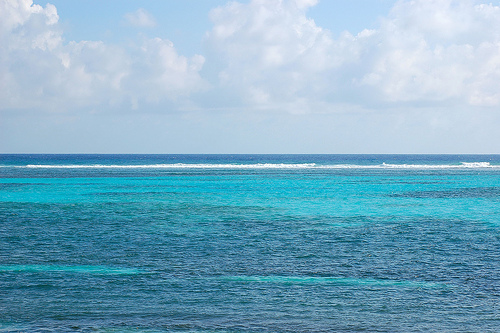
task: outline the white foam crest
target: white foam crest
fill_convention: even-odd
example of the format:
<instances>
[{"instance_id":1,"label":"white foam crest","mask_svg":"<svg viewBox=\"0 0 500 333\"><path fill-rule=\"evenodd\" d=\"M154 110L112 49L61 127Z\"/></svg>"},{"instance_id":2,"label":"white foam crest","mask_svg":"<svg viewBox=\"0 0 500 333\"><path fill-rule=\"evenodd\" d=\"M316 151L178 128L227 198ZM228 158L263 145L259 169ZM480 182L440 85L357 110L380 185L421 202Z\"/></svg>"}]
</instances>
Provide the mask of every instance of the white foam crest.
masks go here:
<instances>
[{"instance_id":1,"label":"white foam crest","mask_svg":"<svg viewBox=\"0 0 500 333\"><path fill-rule=\"evenodd\" d=\"M25 168L50 168L54 169L58 168L71 169L146 169L297 169L312 168L316 167L316 163L294 164L290 164L280 163L276 164L270 163L248 164L196 164L177 163L173 164L157 164L135 165L106 165L102 164L84 165L26 165Z\"/></svg>"},{"instance_id":2,"label":"white foam crest","mask_svg":"<svg viewBox=\"0 0 500 333\"><path fill-rule=\"evenodd\" d=\"M230 170L245 169L471 169L500 168L500 165L492 165L488 162L462 162L459 164L391 164L385 163L374 165L340 164L326 165L319 165L315 163L266 163L244 164L233 164L229 163L221 164L202 163L194 164L185 163L163 164L124 165L110 164L98 164L78 165L76 164L62 165L31 164L23 166L11 166L1 165L0 167L26 168L31 169L226 169Z\"/></svg>"},{"instance_id":3,"label":"white foam crest","mask_svg":"<svg viewBox=\"0 0 500 333\"><path fill-rule=\"evenodd\" d=\"M488 168L495 167L488 162L462 162L462 166L466 168Z\"/></svg>"},{"instance_id":4,"label":"white foam crest","mask_svg":"<svg viewBox=\"0 0 500 333\"><path fill-rule=\"evenodd\" d=\"M388 164L384 163L379 167L386 169L449 169L480 168L500 168L500 165L493 166L488 162L462 162L459 164L444 164L440 165L428 164Z\"/></svg>"}]
</instances>

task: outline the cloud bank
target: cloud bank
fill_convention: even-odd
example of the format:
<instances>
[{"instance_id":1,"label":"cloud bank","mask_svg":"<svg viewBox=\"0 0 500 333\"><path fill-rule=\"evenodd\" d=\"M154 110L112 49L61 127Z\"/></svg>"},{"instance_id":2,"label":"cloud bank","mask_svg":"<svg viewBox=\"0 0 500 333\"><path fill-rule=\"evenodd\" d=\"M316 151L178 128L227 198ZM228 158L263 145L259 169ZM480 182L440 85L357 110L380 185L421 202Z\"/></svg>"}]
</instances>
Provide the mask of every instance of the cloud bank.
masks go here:
<instances>
[{"instance_id":1,"label":"cloud bank","mask_svg":"<svg viewBox=\"0 0 500 333\"><path fill-rule=\"evenodd\" d=\"M471 0L399 0L376 29L342 33L337 35L317 25L307 14L307 9L317 4L316 0L253 0L246 3L231 2L210 12L213 28L205 34L210 56L195 55L190 57L179 55L171 41L160 38L143 38L135 44L126 46L110 45L100 41L65 41L56 8L48 3L44 8L28 0L0 0L0 108L4 110L23 109L69 110L73 108L120 108L139 109L164 103L180 104L194 101L203 110L204 101L199 92L231 94L244 109L275 110L296 113L340 111L351 108L372 109L391 106L449 106L492 107L500 105L500 7ZM125 16L130 24L140 27L152 27L156 21L147 11L141 9ZM217 68L217 77L204 77L202 70L206 66Z\"/></svg>"},{"instance_id":2,"label":"cloud bank","mask_svg":"<svg viewBox=\"0 0 500 333\"><path fill-rule=\"evenodd\" d=\"M481 4L470 1L401 1L396 4L389 15L382 23L380 29L373 34L373 46L367 48L371 56L361 59L370 64L358 82L379 92L386 101L444 101L449 100L460 103L483 106L497 106L500 102L498 84L500 80L500 55L499 51L500 41L499 29L500 21L500 7L489 4Z\"/></svg>"},{"instance_id":3,"label":"cloud bank","mask_svg":"<svg viewBox=\"0 0 500 333\"><path fill-rule=\"evenodd\" d=\"M140 104L158 103L164 101L183 99L194 91L202 89L206 84L199 74L205 59L198 54L190 58L179 55L170 41L160 38L142 39L141 44L124 47L109 45L101 41L64 41L63 32L58 23L59 18L55 6L48 4L44 7L35 4L30 0L1 0L0 5L0 98L3 109L45 109L57 111L81 108L105 109L111 107L138 108Z\"/></svg>"},{"instance_id":4,"label":"cloud bank","mask_svg":"<svg viewBox=\"0 0 500 333\"><path fill-rule=\"evenodd\" d=\"M348 31L336 36L318 26L307 15L307 7L315 5L315 1L254 0L247 4L234 2L212 11L211 16L214 26L209 35L210 44L225 58L226 65L219 75L223 83L236 87L245 100L256 105L316 106L318 100L334 106L338 103L349 103L363 106L419 103L427 105L447 103L453 105L464 103L473 106L497 106L500 102L500 33L500 7L469 1L435 0L398 1L376 30L364 30L354 35Z\"/></svg>"}]
</instances>

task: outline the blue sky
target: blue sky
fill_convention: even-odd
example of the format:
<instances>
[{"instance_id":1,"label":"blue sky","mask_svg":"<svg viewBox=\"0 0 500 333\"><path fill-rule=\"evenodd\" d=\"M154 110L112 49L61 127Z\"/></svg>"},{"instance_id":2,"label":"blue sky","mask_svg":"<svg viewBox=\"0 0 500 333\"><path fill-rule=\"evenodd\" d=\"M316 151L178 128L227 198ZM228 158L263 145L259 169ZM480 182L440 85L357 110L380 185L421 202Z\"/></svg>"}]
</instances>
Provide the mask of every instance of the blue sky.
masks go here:
<instances>
[{"instance_id":1,"label":"blue sky","mask_svg":"<svg viewBox=\"0 0 500 333\"><path fill-rule=\"evenodd\" d=\"M208 1L58 0L54 1L0 0L0 153L500 153L500 27L500 3L469 0L354 0L348 1L284 0Z\"/></svg>"}]
</instances>

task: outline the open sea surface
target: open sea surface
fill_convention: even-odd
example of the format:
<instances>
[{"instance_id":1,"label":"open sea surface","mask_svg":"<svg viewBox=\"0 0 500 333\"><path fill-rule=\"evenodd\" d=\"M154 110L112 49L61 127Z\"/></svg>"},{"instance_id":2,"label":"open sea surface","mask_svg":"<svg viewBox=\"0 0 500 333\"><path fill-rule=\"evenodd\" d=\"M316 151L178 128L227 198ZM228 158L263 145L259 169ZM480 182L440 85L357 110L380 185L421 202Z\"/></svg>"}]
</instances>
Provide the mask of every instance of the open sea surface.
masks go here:
<instances>
[{"instance_id":1,"label":"open sea surface","mask_svg":"<svg viewBox=\"0 0 500 333\"><path fill-rule=\"evenodd\" d=\"M500 155L5 155L0 155L0 332L500 332Z\"/></svg>"}]
</instances>

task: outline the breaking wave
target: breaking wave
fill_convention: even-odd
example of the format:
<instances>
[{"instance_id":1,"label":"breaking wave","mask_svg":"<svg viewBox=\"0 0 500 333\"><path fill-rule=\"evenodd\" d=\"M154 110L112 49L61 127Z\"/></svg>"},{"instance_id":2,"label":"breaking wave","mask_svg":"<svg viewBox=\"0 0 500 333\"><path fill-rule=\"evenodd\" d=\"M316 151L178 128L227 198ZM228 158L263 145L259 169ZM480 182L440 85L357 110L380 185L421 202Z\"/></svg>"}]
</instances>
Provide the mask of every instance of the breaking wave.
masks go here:
<instances>
[{"instance_id":1,"label":"breaking wave","mask_svg":"<svg viewBox=\"0 0 500 333\"><path fill-rule=\"evenodd\" d=\"M463 162L459 164L389 164L385 163L374 165L340 164L327 165L312 163L301 163L297 164L285 163L265 163L243 164L225 164L209 163L195 164L185 163L163 164L122 165L116 164L70 164L66 165L52 164L33 164L18 166L1 165L0 167L5 168L50 169L226 169L230 170L241 169L485 169L500 168L500 165L492 165L488 162Z\"/></svg>"}]
</instances>

